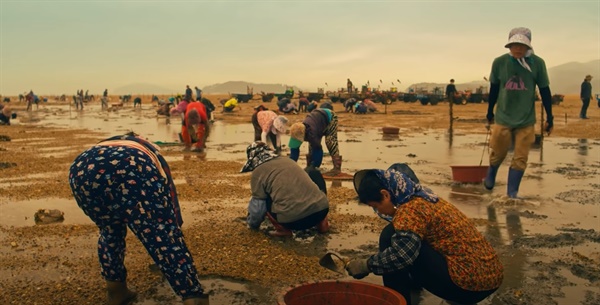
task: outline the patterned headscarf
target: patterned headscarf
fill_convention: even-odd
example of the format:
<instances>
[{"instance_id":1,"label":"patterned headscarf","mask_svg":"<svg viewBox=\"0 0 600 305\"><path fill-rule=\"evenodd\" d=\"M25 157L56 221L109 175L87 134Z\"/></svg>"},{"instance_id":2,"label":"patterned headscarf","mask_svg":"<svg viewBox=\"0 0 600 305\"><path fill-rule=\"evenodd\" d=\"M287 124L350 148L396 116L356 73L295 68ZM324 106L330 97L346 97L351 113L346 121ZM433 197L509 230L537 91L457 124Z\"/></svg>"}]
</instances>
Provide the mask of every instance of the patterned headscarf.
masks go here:
<instances>
[{"instance_id":1,"label":"patterned headscarf","mask_svg":"<svg viewBox=\"0 0 600 305\"><path fill-rule=\"evenodd\" d=\"M433 203L437 203L439 199L437 195L431 190L412 180L408 175L390 167L387 171L376 169L373 170L386 189L390 194L392 204L396 207L408 202L415 196L424 198L426 200ZM391 221L393 217L391 216L381 214L374 208L377 215L386 220Z\"/></svg>"},{"instance_id":2,"label":"patterned headscarf","mask_svg":"<svg viewBox=\"0 0 600 305\"><path fill-rule=\"evenodd\" d=\"M253 171L256 167L279 156L267 146L265 143L260 141L256 141L247 147L247 157L248 159L246 163L243 167L240 172L243 173Z\"/></svg>"},{"instance_id":3,"label":"patterned headscarf","mask_svg":"<svg viewBox=\"0 0 600 305\"><path fill-rule=\"evenodd\" d=\"M287 132L287 128L288 120L285 116L279 115L274 119L272 127L272 132L275 134L284 134Z\"/></svg>"}]
</instances>

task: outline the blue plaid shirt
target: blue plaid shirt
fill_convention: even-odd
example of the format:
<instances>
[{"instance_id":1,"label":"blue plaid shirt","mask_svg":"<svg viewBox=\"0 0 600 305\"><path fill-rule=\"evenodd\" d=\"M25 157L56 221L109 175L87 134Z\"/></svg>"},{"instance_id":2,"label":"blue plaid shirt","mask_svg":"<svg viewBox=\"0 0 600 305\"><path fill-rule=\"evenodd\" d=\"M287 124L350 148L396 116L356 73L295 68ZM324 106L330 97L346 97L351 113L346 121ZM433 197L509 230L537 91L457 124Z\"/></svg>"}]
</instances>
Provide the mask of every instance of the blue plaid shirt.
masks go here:
<instances>
[{"instance_id":1,"label":"blue plaid shirt","mask_svg":"<svg viewBox=\"0 0 600 305\"><path fill-rule=\"evenodd\" d=\"M372 256L368 260L368 267L374 274L379 275L395 272L413 264L417 257L418 257L421 246L421 238L416 234L409 231L397 231L392 237L392 246L377 254Z\"/></svg>"}]
</instances>

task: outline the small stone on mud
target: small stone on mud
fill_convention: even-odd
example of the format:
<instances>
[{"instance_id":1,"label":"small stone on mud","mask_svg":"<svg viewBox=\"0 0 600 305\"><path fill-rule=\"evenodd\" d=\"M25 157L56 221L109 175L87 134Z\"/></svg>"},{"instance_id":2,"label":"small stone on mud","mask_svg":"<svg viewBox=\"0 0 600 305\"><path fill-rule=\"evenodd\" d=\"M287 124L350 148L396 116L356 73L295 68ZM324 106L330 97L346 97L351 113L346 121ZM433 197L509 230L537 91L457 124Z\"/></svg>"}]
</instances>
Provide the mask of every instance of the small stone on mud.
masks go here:
<instances>
[{"instance_id":1,"label":"small stone on mud","mask_svg":"<svg viewBox=\"0 0 600 305\"><path fill-rule=\"evenodd\" d=\"M34 215L34 219L37 225L38 224L47 224L60 222L64 221L64 212L61 211L56 209L48 210L50 209L39 209Z\"/></svg>"}]
</instances>

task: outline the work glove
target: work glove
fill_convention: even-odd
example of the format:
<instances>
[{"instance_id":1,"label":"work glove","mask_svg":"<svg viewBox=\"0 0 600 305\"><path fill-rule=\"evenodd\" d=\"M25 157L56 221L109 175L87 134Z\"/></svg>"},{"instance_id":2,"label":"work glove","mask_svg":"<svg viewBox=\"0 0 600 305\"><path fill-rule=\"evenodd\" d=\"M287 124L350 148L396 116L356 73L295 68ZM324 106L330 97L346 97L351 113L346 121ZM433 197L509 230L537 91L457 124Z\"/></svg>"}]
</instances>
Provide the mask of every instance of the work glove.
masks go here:
<instances>
[{"instance_id":1,"label":"work glove","mask_svg":"<svg viewBox=\"0 0 600 305\"><path fill-rule=\"evenodd\" d=\"M346 265L346 269L349 275L356 279L361 279L367 276L371 272L369 268L367 263L369 259L355 259L351 261Z\"/></svg>"},{"instance_id":2,"label":"work glove","mask_svg":"<svg viewBox=\"0 0 600 305\"><path fill-rule=\"evenodd\" d=\"M547 135L550 135L553 129L553 117L548 117L544 126L544 131L547 132Z\"/></svg>"}]
</instances>

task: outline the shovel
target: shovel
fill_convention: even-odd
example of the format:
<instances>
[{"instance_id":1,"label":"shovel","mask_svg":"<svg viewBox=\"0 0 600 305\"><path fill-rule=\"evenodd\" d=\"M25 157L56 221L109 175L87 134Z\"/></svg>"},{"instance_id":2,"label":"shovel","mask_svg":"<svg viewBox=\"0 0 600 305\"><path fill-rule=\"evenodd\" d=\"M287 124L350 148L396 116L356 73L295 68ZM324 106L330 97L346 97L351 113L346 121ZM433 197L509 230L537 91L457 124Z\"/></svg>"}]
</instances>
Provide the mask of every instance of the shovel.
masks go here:
<instances>
[{"instance_id":1,"label":"shovel","mask_svg":"<svg viewBox=\"0 0 600 305\"><path fill-rule=\"evenodd\" d=\"M322 257L319 261L320 266L321 266L328 269L340 274L345 274L345 267L347 266L348 262L335 253L329 252ZM333 258L335 257L336 259ZM338 262L335 261L340 261Z\"/></svg>"}]
</instances>

